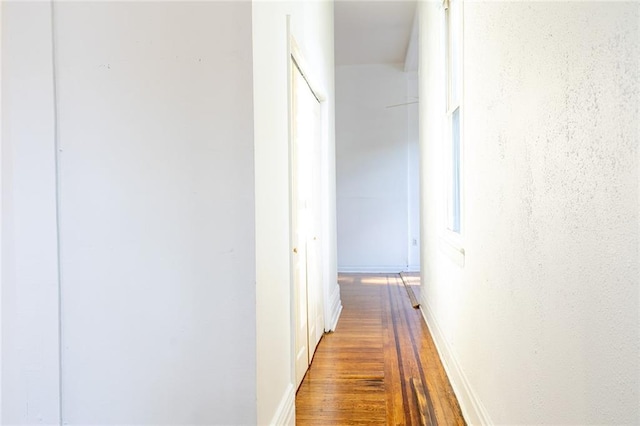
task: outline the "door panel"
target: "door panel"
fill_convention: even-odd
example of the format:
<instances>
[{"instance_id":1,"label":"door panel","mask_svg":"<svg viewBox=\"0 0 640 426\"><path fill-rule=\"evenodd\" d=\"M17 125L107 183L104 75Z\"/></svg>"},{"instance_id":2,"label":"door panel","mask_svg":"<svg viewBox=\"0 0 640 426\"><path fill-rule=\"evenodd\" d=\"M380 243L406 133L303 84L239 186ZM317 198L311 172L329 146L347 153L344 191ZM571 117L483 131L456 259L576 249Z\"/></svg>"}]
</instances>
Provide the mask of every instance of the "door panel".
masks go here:
<instances>
[{"instance_id":1,"label":"door panel","mask_svg":"<svg viewBox=\"0 0 640 426\"><path fill-rule=\"evenodd\" d=\"M320 205L320 155L321 133L321 113L320 104L296 65L292 62L292 229L292 240L294 251L292 258L295 316L295 371L297 386L301 382L307 370L319 341L324 331L322 296L322 273Z\"/></svg>"},{"instance_id":2,"label":"door panel","mask_svg":"<svg viewBox=\"0 0 640 426\"><path fill-rule=\"evenodd\" d=\"M309 363L313 357L313 354L324 332L322 281L322 242L320 238L322 230L321 223L321 151L321 111L320 104L315 97L309 101L310 111L310 121L309 126L311 134L309 135L311 143L308 153L308 167L310 174L309 180L311 197L309 201L312 213L309 218L309 234L307 242L307 297L308 313Z\"/></svg>"},{"instance_id":3,"label":"door panel","mask_svg":"<svg viewBox=\"0 0 640 426\"><path fill-rule=\"evenodd\" d=\"M307 265L306 244L307 216L305 196L308 193L306 171L303 165L305 161L305 142L308 138L304 123L309 120L305 117L305 104L304 91L307 85L296 66L292 64L293 73L292 78L292 117L293 121L292 136L293 141L292 152L292 216L293 252L292 257L294 301L295 329L295 365L296 385L300 385L309 364L307 293Z\"/></svg>"}]
</instances>

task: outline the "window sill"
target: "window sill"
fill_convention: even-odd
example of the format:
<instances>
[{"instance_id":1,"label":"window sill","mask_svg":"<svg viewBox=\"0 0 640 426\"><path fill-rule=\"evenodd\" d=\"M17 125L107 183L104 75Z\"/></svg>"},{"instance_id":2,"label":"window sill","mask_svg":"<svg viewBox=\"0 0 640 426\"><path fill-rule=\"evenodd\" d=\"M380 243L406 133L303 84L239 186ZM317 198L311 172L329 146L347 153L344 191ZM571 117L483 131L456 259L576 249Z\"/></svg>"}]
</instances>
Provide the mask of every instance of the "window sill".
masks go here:
<instances>
[{"instance_id":1,"label":"window sill","mask_svg":"<svg viewBox=\"0 0 640 426\"><path fill-rule=\"evenodd\" d=\"M460 267L464 267L465 263L465 251L463 245L462 239L460 235L447 230L440 238L440 249L456 264Z\"/></svg>"}]
</instances>

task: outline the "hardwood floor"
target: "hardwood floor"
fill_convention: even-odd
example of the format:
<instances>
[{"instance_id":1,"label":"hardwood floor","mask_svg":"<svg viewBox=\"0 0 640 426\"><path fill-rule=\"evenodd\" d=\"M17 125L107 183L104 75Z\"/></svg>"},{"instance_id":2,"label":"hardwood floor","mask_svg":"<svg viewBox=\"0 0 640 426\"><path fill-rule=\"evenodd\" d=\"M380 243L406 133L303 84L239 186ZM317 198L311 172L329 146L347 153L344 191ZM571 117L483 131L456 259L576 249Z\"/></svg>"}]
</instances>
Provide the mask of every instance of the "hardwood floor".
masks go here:
<instances>
[{"instance_id":1,"label":"hardwood floor","mask_svg":"<svg viewBox=\"0 0 640 426\"><path fill-rule=\"evenodd\" d=\"M317 349L312 364L299 389L296 398L296 424L301 425L346 425L350 424L403 425L465 425L464 420L428 330L418 310L413 309L400 276L395 274L375 275L346 274L339 277L343 307L343 311L335 332L324 336Z\"/></svg>"}]
</instances>

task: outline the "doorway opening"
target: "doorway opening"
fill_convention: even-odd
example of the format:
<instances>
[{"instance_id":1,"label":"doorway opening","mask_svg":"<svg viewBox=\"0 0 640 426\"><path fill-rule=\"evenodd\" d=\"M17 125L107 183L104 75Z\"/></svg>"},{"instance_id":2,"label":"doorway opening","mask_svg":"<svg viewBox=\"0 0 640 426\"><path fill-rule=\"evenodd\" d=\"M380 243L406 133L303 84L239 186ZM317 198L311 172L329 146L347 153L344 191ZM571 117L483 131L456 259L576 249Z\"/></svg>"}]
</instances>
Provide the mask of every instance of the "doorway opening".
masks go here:
<instances>
[{"instance_id":1,"label":"doorway opening","mask_svg":"<svg viewBox=\"0 0 640 426\"><path fill-rule=\"evenodd\" d=\"M349 2L336 2L334 11L335 27L336 149L338 273L416 273L420 271L420 226L418 92L418 34L417 1L383 2Z\"/></svg>"}]
</instances>

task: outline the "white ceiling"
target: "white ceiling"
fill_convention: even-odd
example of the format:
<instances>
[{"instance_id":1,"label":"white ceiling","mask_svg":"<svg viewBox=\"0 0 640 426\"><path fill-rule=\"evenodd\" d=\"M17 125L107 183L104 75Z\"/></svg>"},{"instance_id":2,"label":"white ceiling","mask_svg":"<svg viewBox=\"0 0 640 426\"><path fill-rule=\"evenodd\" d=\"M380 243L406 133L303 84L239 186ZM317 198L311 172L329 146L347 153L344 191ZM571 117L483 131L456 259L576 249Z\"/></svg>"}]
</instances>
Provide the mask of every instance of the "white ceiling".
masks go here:
<instances>
[{"instance_id":1,"label":"white ceiling","mask_svg":"<svg viewBox=\"0 0 640 426\"><path fill-rule=\"evenodd\" d=\"M335 65L379 64L404 63L408 44L411 36L416 8L416 1L396 0L387 1L371 0L336 0L334 8L335 30Z\"/></svg>"}]
</instances>

